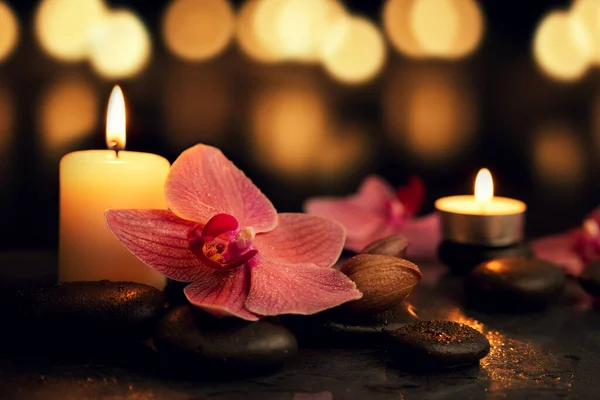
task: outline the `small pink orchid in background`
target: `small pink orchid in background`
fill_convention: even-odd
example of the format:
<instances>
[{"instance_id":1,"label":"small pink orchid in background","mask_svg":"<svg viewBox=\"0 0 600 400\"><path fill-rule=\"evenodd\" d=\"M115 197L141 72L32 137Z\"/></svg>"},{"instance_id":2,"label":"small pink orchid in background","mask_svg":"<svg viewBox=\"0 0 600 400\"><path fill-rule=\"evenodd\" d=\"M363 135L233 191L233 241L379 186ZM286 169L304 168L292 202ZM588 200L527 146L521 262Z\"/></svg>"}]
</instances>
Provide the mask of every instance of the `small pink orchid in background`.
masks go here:
<instances>
[{"instance_id":1,"label":"small pink orchid in background","mask_svg":"<svg viewBox=\"0 0 600 400\"><path fill-rule=\"evenodd\" d=\"M567 274L576 276L580 274L588 263L596 259L600 258L600 207L588 215L585 219L581 227L575 228L565 233L544 237L536 240L531 244L536 257L550 261L562 267Z\"/></svg>"},{"instance_id":2,"label":"small pink orchid in background","mask_svg":"<svg viewBox=\"0 0 600 400\"><path fill-rule=\"evenodd\" d=\"M170 210L110 210L105 214L108 226L124 246L145 263L173 280L191 283L183 291L192 304L216 316L234 316L248 320L256 320L263 316L283 314L313 314L363 296L352 281L342 273L331 267L338 259L343 247L345 234L342 226L332 220L304 214L278 214L272 204L250 180L216 148L204 145L198 145L183 152L171 168L165 187L166 200Z\"/></svg>"},{"instance_id":3,"label":"small pink orchid in background","mask_svg":"<svg viewBox=\"0 0 600 400\"><path fill-rule=\"evenodd\" d=\"M386 181L377 176L368 176L361 184L356 194L341 198L326 197L309 199L305 204L305 211L311 214L331 218L339 222L345 227L347 232L346 249L358 252L371 242L393 234L402 234L409 240L408 258L426 261L436 260L437 250L440 240L439 220L436 213L420 218L415 218L425 198L425 191L423 181L417 177L411 177L407 185L395 191Z\"/></svg>"}]
</instances>

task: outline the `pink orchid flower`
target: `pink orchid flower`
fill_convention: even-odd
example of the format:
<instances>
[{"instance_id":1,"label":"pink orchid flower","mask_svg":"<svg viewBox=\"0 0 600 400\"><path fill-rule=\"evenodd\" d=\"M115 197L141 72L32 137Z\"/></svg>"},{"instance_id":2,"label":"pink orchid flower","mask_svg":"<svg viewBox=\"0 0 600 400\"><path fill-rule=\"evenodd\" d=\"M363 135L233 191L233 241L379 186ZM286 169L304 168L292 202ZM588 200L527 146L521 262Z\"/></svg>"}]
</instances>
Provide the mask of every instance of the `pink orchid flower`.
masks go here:
<instances>
[{"instance_id":1,"label":"pink orchid flower","mask_svg":"<svg viewBox=\"0 0 600 400\"><path fill-rule=\"evenodd\" d=\"M533 241L532 246L534 253L538 258L547 260L561 266L566 273L570 275L576 276L580 274L588 263L596 259L600 258L600 207L588 215L585 219L581 227L575 228L565 233L544 237Z\"/></svg>"},{"instance_id":2,"label":"pink orchid flower","mask_svg":"<svg viewBox=\"0 0 600 400\"><path fill-rule=\"evenodd\" d=\"M441 239L438 216L434 213L420 218L415 218L424 200L425 192L423 181L416 177L411 177L407 186L399 188L396 192L385 180L377 176L368 176L361 184L356 194L340 198L330 197L309 199L305 204L305 211L311 214L331 218L339 222L346 228L347 234L345 248L354 252L358 252L371 242L393 234L402 234L409 240L408 254L409 258L425 261L431 261L436 259L437 249Z\"/></svg>"},{"instance_id":3,"label":"pink orchid flower","mask_svg":"<svg viewBox=\"0 0 600 400\"><path fill-rule=\"evenodd\" d=\"M123 245L142 261L173 280L192 283L183 290L187 298L194 305L216 316L233 316L252 321L264 316L283 314L313 314L363 296L352 281L342 273L330 267L338 260L344 241L344 230L338 223L324 218L302 214L278 214L269 200L241 171L216 148L204 145L198 145L183 152L173 165L166 182L165 193L169 210L107 210L106 219L109 227Z\"/></svg>"}]
</instances>

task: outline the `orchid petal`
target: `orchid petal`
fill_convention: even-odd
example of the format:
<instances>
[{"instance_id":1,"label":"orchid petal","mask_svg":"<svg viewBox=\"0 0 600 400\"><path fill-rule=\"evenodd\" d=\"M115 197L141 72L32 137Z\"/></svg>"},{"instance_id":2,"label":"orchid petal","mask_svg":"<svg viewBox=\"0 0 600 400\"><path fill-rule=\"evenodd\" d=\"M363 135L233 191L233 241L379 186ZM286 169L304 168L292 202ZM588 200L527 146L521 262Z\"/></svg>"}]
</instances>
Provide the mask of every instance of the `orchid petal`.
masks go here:
<instances>
[{"instance_id":1,"label":"orchid petal","mask_svg":"<svg viewBox=\"0 0 600 400\"><path fill-rule=\"evenodd\" d=\"M206 267L200 264L197 258L190 249L187 237L188 230L196 224L178 217L168 210L107 210L106 215L106 220L109 228L123 245L132 253L143 262L168 277L177 281L190 282L196 279Z\"/></svg>"},{"instance_id":2,"label":"orchid petal","mask_svg":"<svg viewBox=\"0 0 600 400\"><path fill-rule=\"evenodd\" d=\"M534 255L538 258L546 260L560 266L567 274L575 276L579 275L584 268L584 264L581 258L574 250L574 242L578 233L577 229L569 232L545 237L533 241L531 245Z\"/></svg>"},{"instance_id":3,"label":"orchid petal","mask_svg":"<svg viewBox=\"0 0 600 400\"><path fill-rule=\"evenodd\" d=\"M245 306L249 310L257 314L266 316L282 314L295 314L310 315L334 307L349 301L358 299L363 296L356 288L355 284L344 274L334 268L325 268L312 264L286 264L267 259L263 259L260 263L252 268L250 290Z\"/></svg>"},{"instance_id":4,"label":"orchid petal","mask_svg":"<svg viewBox=\"0 0 600 400\"><path fill-rule=\"evenodd\" d=\"M309 200L305 203L304 210L308 213L314 215L332 219L338 222L346 229L347 239L349 241L353 240L368 239L386 223L383 214L378 213L360 206L352 200L331 198L315 198Z\"/></svg>"},{"instance_id":5,"label":"orchid petal","mask_svg":"<svg viewBox=\"0 0 600 400\"><path fill-rule=\"evenodd\" d=\"M407 256L410 260L429 261L435 261L437 257L438 248L441 242L441 231L439 217L438 213L432 213L428 215L420 218L408 219L399 232L408 239Z\"/></svg>"},{"instance_id":6,"label":"orchid petal","mask_svg":"<svg viewBox=\"0 0 600 400\"><path fill-rule=\"evenodd\" d=\"M392 187L383 179L372 174L364 180L356 194L345 197L325 197L309 199L305 204L304 210L311 214L333 219L343 225L347 232L346 248L351 250L358 251L373 240L383 237L391 233L386 230L387 218L387 206L391 203L396 202L396 195ZM385 229L386 235L380 236Z\"/></svg>"},{"instance_id":7,"label":"orchid petal","mask_svg":"<svg viewBox=\"0 0 600 400\"><path fill-rule=\"evenodd\" d=\"M356 195L352 196L354 202L367 209L373 210L379 213L384 213L386 203L395 201L397 198L393 187L382 178L375 175L370 175L362 182Z\"/></svg>"},{"instance_id":8,"label":"orchid petal","mask_svg":"<svg viewBox=\"0 0 600 400\"><path fill-rule=\"evenodd\" d=\"M185 219L205 223L216 214L223 213L233 215L243 227L252 226L256 232L267 232L275 228L277 221L277 212L271 203L258 188L229 160L222 153L219 149L204 145L196 145L182 153L172 166L165 187L166 198L170 209L179 216Z\"/></svg>"},{"instance_id":9,"label":"orchid petal","mask_svg":"<svg viewBox=\"0 0 600 400\"><path fill-rule=\"evenodd\" d=\"M388 225L378 230L373 234L367 237L361 238L351 238L349 235L344 248L358 253L368 245L374 241L384 238L393 234L400 234L407 238L408 242L407 253L407 257L412 260L425 261L435 261L437 258L437 252L441 239L441 235L439 223L439 217L435 212L423 217L411 219L407 219L404 225L400 228Z\"/></svg>"},{"instance_id":10,"label":"orchid petal","mask_svg":"<svg viewBox=\"0 0 600 400\"><path fill-rule=\"evenodd\" d=\"M254 242L262 257L289 264L313 263L321 267L330 267L338 260L344 245L345 235L343 227L333 220L306 214L279 214L278 218L279 222L277 227L273 231L263 234L257 235Z\"/></svg>"},{"instance_id":11,"label":"orchid petal","mask_svg":"<svg viewBox=\"0 0 600 400\"><path fill-rule=\"evenodd\" d=\"M398 199L402 204L407 214L413 216L418 213L425 199L425 186L423 180L416 176L411 176L409 179L408 184L398 189L396 193Z\"/></svg>"},{"instance_id":12,"label":"orchid petal","mask_svg":"<svg viewBox=\"0 0 600 400\"><path fill-rule=\"evenodd\" d=\"M206 274L200 279L195 281L184 289L185 294L190 303L217 317L232 316L238 317L250 321L254 321L258 320L258 316L247 310L244 306L248 294L249 280L249 274L247 268L244 267L233 270L227 271L212 271Z\"/></svg>"}]
</instances>

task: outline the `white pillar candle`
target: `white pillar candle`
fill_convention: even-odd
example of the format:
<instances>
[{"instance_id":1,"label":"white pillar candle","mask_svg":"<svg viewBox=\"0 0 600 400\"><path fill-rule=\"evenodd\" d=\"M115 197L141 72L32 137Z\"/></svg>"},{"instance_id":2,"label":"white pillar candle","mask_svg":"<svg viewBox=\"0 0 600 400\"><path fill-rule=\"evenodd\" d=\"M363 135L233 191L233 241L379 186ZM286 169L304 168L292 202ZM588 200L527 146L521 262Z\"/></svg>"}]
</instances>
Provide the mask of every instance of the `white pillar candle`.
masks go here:
<instances>
[{"instance_id":1,"label":"white pillar candle","mask_svg":"<svg viewBox=\"0 0 600 400\"><path fill-rule=\"evenodd\" d=\"M105 211L110 208L123 209L131 208L150 209L166 209L164 186L170 165L166 159L155 154L121 151L125 146L125 112L123 96L120 88L116 87L109 102L107 121L107 144L112 150L101 150L79 151L65 155L60 162L60 222L59 245L59 281L84 281L103 280L139 282L163 289L166 281L163 276L144 264L123 247L109 230L105 221Z\"/></svg>"}]
</instances>

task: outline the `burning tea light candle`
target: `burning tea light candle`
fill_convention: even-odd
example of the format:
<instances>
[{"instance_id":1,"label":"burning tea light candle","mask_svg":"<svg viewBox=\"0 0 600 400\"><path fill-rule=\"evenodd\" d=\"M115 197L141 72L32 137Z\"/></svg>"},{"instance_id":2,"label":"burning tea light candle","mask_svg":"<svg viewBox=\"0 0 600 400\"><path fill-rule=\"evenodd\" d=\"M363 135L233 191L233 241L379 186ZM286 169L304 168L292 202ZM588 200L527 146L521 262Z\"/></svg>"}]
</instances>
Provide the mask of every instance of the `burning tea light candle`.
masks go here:
<instances>
[{"instance_id":1,"label":"burning tea light candle","mask_svg":"<svg viewBox=\"0 0 600 400\"><path fill-rule=\"evenodd\" d=\"M126 116L124 99L121 89L116 85L111 95L108 107L106 137L109 150L93 150L70 153L63 157L60 163L60 222L59 245L59 281L91 281L98 280L129 281L147 284L163 290L166 282L164 277L140 261L121 245L109 230L105 221L105 211L110 208L166 209L164 186L170 167L169 162L164 158L154 154L124 151L126 136Z\"/></svg>"},{"instance_id":2,"label":"burning tea light candle","mask_svg":"<svg viewBox=\"0 0 600 400\"><path fill-rule=\"evenodd\" d=\"M475 184L475 191L474 195L451 196L438 199L435 203L435 207L440 212L442 232L444 239L455 243L495 247L506 246L523 241L524 234L524 214L526 210L526 204L515 199L494 196L493 180L489 170L483 169L478 172Z\"/></svg>"}]
</instances>

